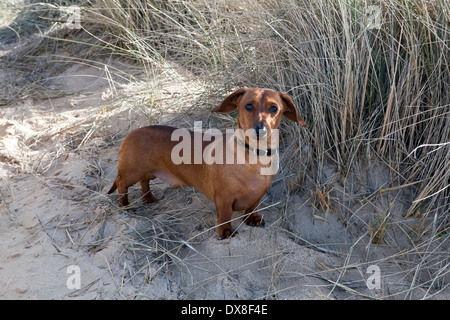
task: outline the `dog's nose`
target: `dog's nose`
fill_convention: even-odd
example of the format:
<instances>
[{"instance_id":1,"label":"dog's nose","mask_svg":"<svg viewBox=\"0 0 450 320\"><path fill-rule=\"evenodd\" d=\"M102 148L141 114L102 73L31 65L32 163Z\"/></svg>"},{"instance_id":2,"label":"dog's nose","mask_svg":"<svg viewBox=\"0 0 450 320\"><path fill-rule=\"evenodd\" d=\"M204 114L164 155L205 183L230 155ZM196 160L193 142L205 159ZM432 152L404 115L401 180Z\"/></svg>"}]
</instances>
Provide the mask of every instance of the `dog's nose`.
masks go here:
<instances>
[{"instance_id":1,"label":"dog's nose","mask_svg":"<svg viewBox=\"0 0 450 320\"><path fill-rule=\"evenodd\" d=\"M267 130L265 126L264 125L260 126L261 125L256 125L254 128L256 135L257 139L261 139L266 137L267 135Z\"/></svg>"}]
</instances>

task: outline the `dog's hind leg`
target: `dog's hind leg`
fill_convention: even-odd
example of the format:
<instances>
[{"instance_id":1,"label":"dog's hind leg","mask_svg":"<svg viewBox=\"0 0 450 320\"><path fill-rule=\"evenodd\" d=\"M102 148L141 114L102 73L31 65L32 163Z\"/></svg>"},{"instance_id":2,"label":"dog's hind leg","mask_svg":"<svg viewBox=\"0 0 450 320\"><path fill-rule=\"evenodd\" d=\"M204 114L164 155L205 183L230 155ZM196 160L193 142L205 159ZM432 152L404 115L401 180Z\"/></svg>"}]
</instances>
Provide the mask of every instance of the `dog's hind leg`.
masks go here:
<instances>
[{"instance_id":1,"label":"dog's hind leg","mask_svg":"<svg viewBox=\"0 0 450 320\"><path fill-rule=\"evenodd\" d=\"M153 176L149 178L151 179L144 179L140 180L140 183L142 191L142 196L144 200L148 203L150 203L157 202L158 200L152 193L149 186L149 181L154 179L155 177Z\"/></svg>"}]
</instances>

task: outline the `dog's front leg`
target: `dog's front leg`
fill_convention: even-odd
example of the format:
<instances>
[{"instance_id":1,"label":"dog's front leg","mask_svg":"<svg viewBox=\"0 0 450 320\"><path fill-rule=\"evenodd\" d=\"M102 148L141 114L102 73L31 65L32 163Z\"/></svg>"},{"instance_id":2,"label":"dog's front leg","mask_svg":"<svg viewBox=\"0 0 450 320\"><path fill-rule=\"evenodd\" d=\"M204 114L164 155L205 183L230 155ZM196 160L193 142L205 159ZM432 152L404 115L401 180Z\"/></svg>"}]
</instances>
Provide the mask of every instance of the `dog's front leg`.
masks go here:
<instances>
[{"instance_id":1,"label":"dog's front leg","mask_svg":"<svg viewBox=\"0 0 450 320\"><path fill-rule=\"evenodd\" d=\"M232 216L233 210L232 208L233 202L228 199L224 199L218 198L220 199L215 199L215 203L216 207L218 220L217 237L219 240L226 239L232 237L237 233L233 231L230 220Z\"/></svg>"}]
</instances>

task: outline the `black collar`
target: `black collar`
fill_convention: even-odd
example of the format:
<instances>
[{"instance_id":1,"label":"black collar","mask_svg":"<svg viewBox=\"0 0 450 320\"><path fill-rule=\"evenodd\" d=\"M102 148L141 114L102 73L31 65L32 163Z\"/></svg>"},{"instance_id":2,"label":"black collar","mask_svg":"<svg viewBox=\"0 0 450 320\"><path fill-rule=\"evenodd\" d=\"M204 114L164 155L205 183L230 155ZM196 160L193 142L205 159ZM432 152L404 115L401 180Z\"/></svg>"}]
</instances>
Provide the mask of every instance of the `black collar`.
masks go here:
<instances>
[{"instance_id":1,"label":"black collar","mask_svg":"<svg viewBox=\"0 0 450 320\"><path fill-rule=\"evenodd\" d=\"M261 156L266 156L277 155L278 153L278 149L271 149L263 150L255 148L252 147L238 138L237 141L246 148L258 156L263 155Z\"/></svg>"}]
</instances>

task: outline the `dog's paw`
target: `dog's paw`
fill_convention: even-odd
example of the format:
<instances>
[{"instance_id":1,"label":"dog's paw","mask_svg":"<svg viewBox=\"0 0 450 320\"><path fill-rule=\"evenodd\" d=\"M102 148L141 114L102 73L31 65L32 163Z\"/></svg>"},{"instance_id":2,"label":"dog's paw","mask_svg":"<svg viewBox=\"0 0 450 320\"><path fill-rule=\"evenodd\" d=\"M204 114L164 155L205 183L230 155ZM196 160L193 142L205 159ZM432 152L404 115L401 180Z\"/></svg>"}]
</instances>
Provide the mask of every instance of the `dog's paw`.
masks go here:
<instances>
[{"instance_id":1,"label":"dog's paw","mask_svg":"<svg viewBox=\"0 0 450 320\"><path fill-rule=\"evenodd\" d=\"M218 232L217 239L220 240L228 239L235 236L238 232L233 230L232 228L226 228L219 231Z\"/></svg>"},{"instance_id":2,"label":"dog's paw","mask_svg":"<svg viewBox=\"0 0 450 320\"><path fill-rule=\"evenodd\" d=\"M247 217L245 221L247 225L254 227L263 227L265 226L265 222L262 216L257 214L253 214L248 217Z\"/></svg>"},{"instance_id":3,"label":"dog's paw","mask_svg":"<svg viewBox=\"0 0 450 320\"><path fill-rule=\"evenodd\" d=\"M143 197L143 198L145 202L151 204L149 203L154 203L159 201L155 196L151 195L148 195L148 194Z\"/></svg>"}]
</instances>

